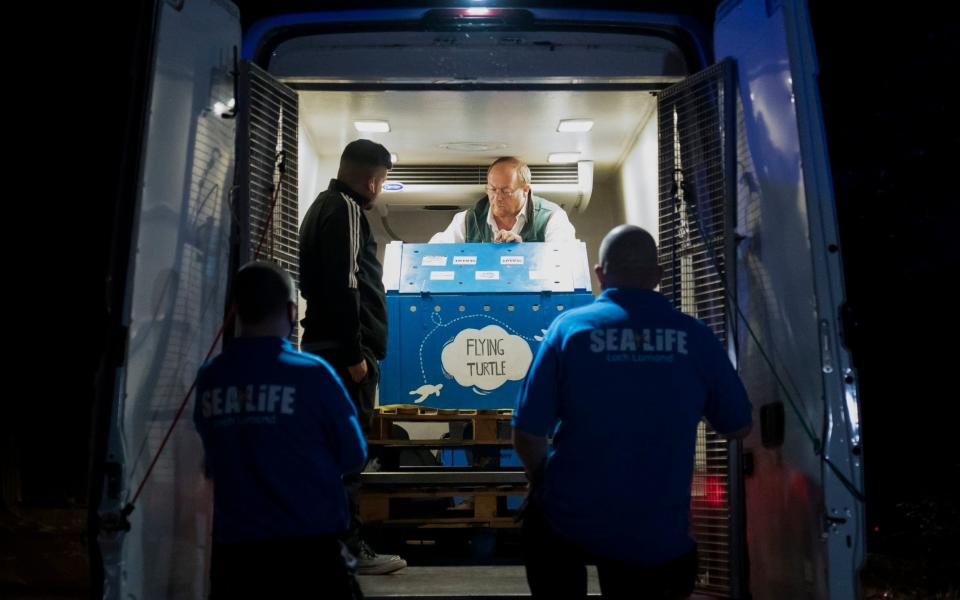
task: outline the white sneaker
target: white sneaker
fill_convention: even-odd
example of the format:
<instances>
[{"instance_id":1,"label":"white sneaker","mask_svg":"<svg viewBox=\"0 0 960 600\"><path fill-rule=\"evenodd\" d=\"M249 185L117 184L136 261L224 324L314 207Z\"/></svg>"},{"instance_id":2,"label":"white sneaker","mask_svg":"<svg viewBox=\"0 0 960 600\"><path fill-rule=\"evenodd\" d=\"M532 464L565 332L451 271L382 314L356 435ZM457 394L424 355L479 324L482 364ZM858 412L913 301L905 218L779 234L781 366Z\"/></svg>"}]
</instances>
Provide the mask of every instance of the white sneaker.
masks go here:
<instances>
[{"instance_id":1,"label":"white sneaker","mask_svg":"<svg viewBox=\"0 0 960 600\"><path fill-rule=\"evenodd\" d=\"M361 541L360 551L357 557L357 575L381 575L391 573L407 567L407 562L398 555L378 554L373 551L365 541Z\"/></svg>"}]
</instances>

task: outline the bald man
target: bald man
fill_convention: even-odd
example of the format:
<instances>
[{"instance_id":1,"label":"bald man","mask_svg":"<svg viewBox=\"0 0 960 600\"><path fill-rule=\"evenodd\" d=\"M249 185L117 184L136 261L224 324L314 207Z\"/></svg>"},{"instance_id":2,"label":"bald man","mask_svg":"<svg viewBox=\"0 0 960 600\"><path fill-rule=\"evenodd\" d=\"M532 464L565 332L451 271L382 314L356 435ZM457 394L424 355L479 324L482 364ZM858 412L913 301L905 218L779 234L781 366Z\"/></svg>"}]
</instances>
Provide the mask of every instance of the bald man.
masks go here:
<instances>
[{"instance_id":1,"label":"bald man","mask_svg":"<svg viewBox=\"0 0 960 600\"><path fill-rule=\"evenodd\" d=\"M457 213L445 230L436 234L430 239L430 243L465 243L483 242L506 243L533 242L564 242L577 240L575 230L563 208L556 204L533 194L530 187L531 173L527 164L515 157L500 157L488 168L486 194L471 209Z\"/></svg>"},{"instance_id":2,"label":"bald man","mask_svg":"<svg viewBox=\"0 0 960 600\"><path fill-rule=\"evenodd\" d=\"M514 445L533 484L523 518L524 555L528 581L534 598L586 597L586 564L596 564L604 598L684 599L692 593L697 573L696 545L688 533L696 434L699 421L705 417L716 431L733 439L747 436L752 422L752 406L726 352L710 329L699 321L676 310L656 289L662 276L652 235L637 226L622 225L612 230L603 240L596 272L604 292L592 304L563 313L549 327L519 394L514 417ZM554 436L549 452L547 437Z\"/></svg>"}]
</instances>

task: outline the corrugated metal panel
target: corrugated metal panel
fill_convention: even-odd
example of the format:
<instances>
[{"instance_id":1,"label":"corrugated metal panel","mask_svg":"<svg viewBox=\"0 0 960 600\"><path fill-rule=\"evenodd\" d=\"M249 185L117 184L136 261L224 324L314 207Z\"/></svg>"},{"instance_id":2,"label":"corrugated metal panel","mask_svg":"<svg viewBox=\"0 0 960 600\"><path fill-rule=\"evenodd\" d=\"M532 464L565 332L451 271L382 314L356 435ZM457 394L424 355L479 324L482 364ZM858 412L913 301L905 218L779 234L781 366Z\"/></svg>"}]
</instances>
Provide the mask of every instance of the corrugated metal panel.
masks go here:
<instances>
[{"instance_id":1,"label":"corrugated metal panel","mask_svg":"<svg viewBox=\"0 0 960 600\"><path fill-rule=\"evenodd\" d=\"M299 284L298 148L298 98L296 92L274 80L267 72L252 64L244 63L244 89L241 98L241 110L246 111L242 123L239 144L246 151L240 155L246 161L241 167L241 198L245 203L241 212L241 227L245 228L240 237L240 263L255 259L271 261L286 269ZM274 191L279 183L280 193L274 205ZM281 156L283 166L282 175L278 166Z\"/></svg>"},{"instance_id":2,"label":"corrugated metal panel","mask_svg":"<svg viewBox=\"0 0 960 600\"><path fill-rule=\"evenodd\" d=\"M397 165L389 172L389 180L401 182L405 184L435 185L452 184L469 185L486 184L486 174L489 165ZM578 184L578 168L577 164L563 165L531 165L531 184Z\"/></svg>"}]
</instances>

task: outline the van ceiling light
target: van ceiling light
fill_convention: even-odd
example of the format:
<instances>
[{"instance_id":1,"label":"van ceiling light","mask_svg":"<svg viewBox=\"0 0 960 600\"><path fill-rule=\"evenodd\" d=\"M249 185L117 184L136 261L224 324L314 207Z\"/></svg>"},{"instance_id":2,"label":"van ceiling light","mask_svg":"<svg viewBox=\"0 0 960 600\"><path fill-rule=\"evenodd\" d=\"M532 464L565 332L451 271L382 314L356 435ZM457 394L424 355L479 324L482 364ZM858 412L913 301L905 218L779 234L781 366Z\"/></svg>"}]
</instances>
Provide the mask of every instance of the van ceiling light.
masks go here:
<instances>
[{"instance_id":1,"label":"van ceiling light","mask_svg":"<svg viewBox=\"0 0 960 600\"><path fill-rule=\"evenodd\" d=\"M391 162L395 165L398 161L398 155L395 153L390 153Z\"/></svg>"},{"instance_id":2,"label":"van ceiling light","mask_svg":"<svg viewBox=\"0 0 960 600\"><path fill-rule=\"evenodd\" d=\"M235 116L236 100L232 98L225 103L218 101L214 104L213 109L214 112L217 116L229 118Z\"/></svg>"},{"instance_id":3,"label":"van ceiling light","mask_svg":"<svg viewBox=\"0 0 960 600\"><path fill-rule=\"evenodd\" d=\"M553 164L560 163L568 163L577 162L581 154L580 152L562 152L558 153L552 153L548 155L548 162Z\"/></svg>"},{"instance_id":4,"label":"van ceiling light","mask_svg":"<svg viewBox=\"0 0 960 600\"><path fill-rule=\"evenodd\" d=\"M452 142L439 145L443 149L455 152L465 152L469 153L478 152L484 152L496 150L501 150L505 148L507 144L491 142Z\"/></svg>"},{"instance_id":5,"label":"van ceiling light","mask_svg":"<svg viewBox=\"0 0 960 600\"><path fill-rule=\"evenodd\" d=\"M359 120L354 122L354 126L358 132L367 133L384 133L390 131L390 126L388 122L383 120Z\"/></svg>"},{"instance_id":6,"label":"van ceiling light","mask_svg":"<svg viewBox=\"0 0 960 600\"><path fill-rule=\"evenodd\" d=\"M587 132L591 130L594 124L593 119L564 119L559 121L557 132Z\"/></svg>"},{"instance_id":7,"label":"van ceiling light","mask_svg":"<svg viewBox=\"0 0 960 600\"><path fill-rule=\"evenodd\" d=\"M492 14L491 9L483 7L473 7L471 8L467 8L464 12L465 15L470 16L488 16Z\"/></svg>"}]
</instances>

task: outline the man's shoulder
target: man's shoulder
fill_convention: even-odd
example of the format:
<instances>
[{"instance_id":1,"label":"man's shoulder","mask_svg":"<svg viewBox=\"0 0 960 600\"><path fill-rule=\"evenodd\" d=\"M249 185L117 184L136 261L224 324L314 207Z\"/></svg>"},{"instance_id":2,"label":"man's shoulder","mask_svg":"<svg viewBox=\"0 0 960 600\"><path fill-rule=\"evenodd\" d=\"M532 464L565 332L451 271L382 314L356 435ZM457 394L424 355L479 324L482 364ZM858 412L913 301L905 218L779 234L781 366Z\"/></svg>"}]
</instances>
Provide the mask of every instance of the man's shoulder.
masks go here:
<instances>
[{"instance_id":1,"label":"man's shoulder","mask_svg":"<svg viewBox=\"0 0 960 600\"><path fill-rule=\"evenodd\" d=\"M221 386L225 383L234 379L238 371L236 351L233 349L227 348L217 355L210 358L198 368L196 379L196 386L198 390L204 390L210 388Z\"/></svg>"},{"instance_id":2,"label":"man's shoulder","mask_svg":"<svg viewBox=\"0 0 960 600\"><path fill-rule=\"evenodd\" d=\"M320 356L304 351L291 348L283 351L280 357L280 361L286 366L293 369L302 370L306 372L318 371L326 371L333 372L332 366Z\"/></svg>"},{"instance_id":3,"label":"man's shoulder","mask_svg":"<svg viewBox=\"0 0 960 600\"><path fill-rule=\"evenodd\" d=\"M344 210L351 204L356 204L350 197L340 191L333 189L326 189L319 194L309 208L308 213L314 213L320 216L326 215Z\"/></svg>"},{"instance_id":4,"label":"man's shoulder","mask_svg":"<svg viewBox=\"0 0 960 600\"><path fill-rule=\"evenodd\" d=\"M340 386L341 382L333 367L324 359L319 356L292 348L287 348L278 355L273 367L268 370L274 373L284 381L311 389L315 392L325 392L330 390L332 386Z\"/></svg>"},{"instance_id":5,"label":"man's shoulder","mask_svg":"<svg viewBox=\"0 0 960 600\"><path fill-rule=\"evenodd\" d=\"M533 198L538 209L542 211L546 211L551 212L559 210L559 211L563 212L562 207L558 204L551 201L545 198L538 196L534 194Z\"/></svg>"},{"instance_id":6,"label":"man's shoulder","mask_svg":"<svg viewBox=\"0 0 960 600\"><path fill-rule=\"evenodd\" d=\"M716 337L711 327L706 322L702 320L687 314L671 306L668 310L671 317L676 323L686 330L692 332L697 335L704 336L709 338Z\"/></svg>"},{"instance_id":7,"label":"man's shoulder","mask_svg":"<svg viewBox=\"0 0 960 600\"><path fill-rule=\"evenodd\" d=\"M709 325L702 320L685 313L673 306L668 305L662 308L662 312L655 313L660 315L657 319L664 327L668 327L686 332L686 333L695 344L712 343L719 343L719 339Z\"/></svg>"},{"instance_id":8,"label":"man's shoulder","mask_svg":"<svg viewBox=\"0 0 960 600\"><path fill-rule=\"evenodd\" d=\"M220 368L226 360L225 353L222 352L206 360L198 369L198 380L209 376L219 370Z\"/></svg>"},{"instance_id":9,"label":"man's shoulder","mask_svg":"<svg viewBox=\"0 0 960 600\"><path fill-rule=\"evenodd\" d=\"M598 322L602 321L604 317L604 307L595 301L591 303L568 310L557 317L553 322L552 327L558 335L566 337L577 333L586 329L591 329L596 326Z\"/></svg>"}]
</instances>

